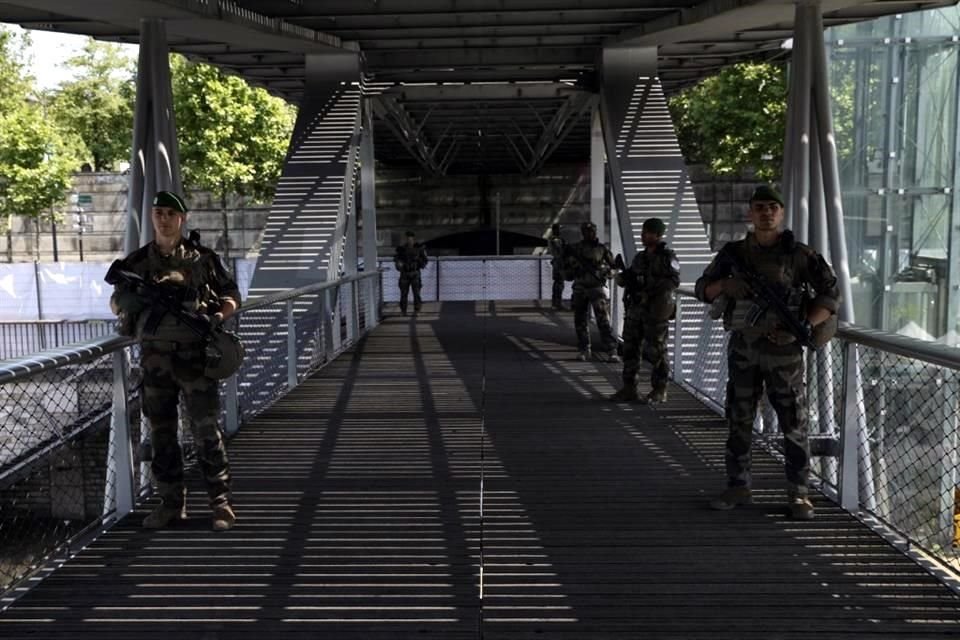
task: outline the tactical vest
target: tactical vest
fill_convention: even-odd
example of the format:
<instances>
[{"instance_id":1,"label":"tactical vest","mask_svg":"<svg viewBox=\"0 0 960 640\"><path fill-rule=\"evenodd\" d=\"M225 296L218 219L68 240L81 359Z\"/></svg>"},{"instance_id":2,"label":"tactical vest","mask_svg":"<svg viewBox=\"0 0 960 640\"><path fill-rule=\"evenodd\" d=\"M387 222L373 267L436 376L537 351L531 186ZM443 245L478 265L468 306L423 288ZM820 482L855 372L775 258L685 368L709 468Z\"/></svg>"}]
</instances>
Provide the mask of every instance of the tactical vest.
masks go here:
<instances>
[{"instance_id":1,"label":"tactical vest","mask_svg":"<svg viewBox=\"0 0 960 640\"><path fill-rule=\"evenodd\" d=\"M627 308L638 307L637 312L656 320L666 320L675 314L674 286L671 280L674 268L672 263L676 260L674 252L666 247L666 243L660 243L653 252L642 250L636 254L629 269L617 277L617 281L624 289L624 303ZM670 286L663 286L666 282Z\"/></svg>"},{"instance_id":2,"label":"tactical vest","mask_svg":"<svg viewBox=\"0 0 960 640\"><path fill-rule=\"evenodd\" d=\"M218 259L214 253L189 240L183 240L170 256L163 256L152 243L134 253L127 260L130 270L142 276L145 280L158 283L169 290L179 300L185 311L209 314L219 312L222 302L215 290L217 276L214 261ZM203 339L169 312L159 308L144 308L135 319L136 335L144 340L159 340L185 343L198 342Z\"/></svg>"},{"instance_id":3,"label":"tactical vest","mask_svg":"<svg viewBox=\"0 0 960 640\"><path fill-rule=\"evenodd\" d=\"M730 243L724 247L723 251L733 251L747 267L764 278L781 297L794 317L801 319L805 317L808 303L813 297L808 283L803 280L805 275L803 265L807 257L802 250L793 240L792 234L785 232L780 243L769 248L752 245L746 240ZM763 304L762 300L752 297L739 300L726 300L723 314L724 328L750 335L766 335L780 324L776 311Z\"/></svg>"},{"instance_id":4,"label":"tactical vest","mask_svg":"<svg viewBox=\"0 0 960 640\"><path fill-rule=\"evenodd\" d=\"M591 243L581 241L570 246L564 262L565 279L572 280L574 288L586 289L606 286L611 273L612 256L606 246L599 242Z\"/></svg>"}]
</instances>

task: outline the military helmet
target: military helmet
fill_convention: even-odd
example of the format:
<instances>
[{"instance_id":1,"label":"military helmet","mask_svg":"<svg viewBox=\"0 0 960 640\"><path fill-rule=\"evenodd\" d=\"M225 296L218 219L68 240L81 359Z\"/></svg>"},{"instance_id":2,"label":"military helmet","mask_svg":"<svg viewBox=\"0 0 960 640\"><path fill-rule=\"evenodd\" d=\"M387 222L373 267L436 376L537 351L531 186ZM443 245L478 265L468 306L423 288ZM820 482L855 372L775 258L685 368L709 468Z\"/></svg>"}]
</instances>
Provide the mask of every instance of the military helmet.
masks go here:
<instances>
[{"instance_id":1,"label":"military helmet","mask_svg":"<svg viewBox=\"0 0 960 640\"><path fill-rule=\"evenodd\" d=\"M654 233L658 235L663 235L666 229L665 223L660 218L652 217L654 218L649 218L644 221L642 226L642 230Z\"/></svg>"},{"instance_id":2,"label":"military helmet","mask_svg":"<svg viewBox=\"0 0 960 640\"><path fill-rule=\"evenodd\" d=\"M597 225L592 222L587 221L582 223L580 228L582 233L587 233L585 232L590 231L597 232Z\"/></svg>"},{"instance_id":3,"label":"military helmet","mask_svg":"<svg viewBox=\"0 0 960 640\"><path fill-rule=\"evenodd\" d=\"M205 376L216 379L222 379L229 378L240 368L245 354L245 350L242 342L236 333L218 328L209 335L206 346L206 359L204 371Z\"/></svg>"}]
</instances>

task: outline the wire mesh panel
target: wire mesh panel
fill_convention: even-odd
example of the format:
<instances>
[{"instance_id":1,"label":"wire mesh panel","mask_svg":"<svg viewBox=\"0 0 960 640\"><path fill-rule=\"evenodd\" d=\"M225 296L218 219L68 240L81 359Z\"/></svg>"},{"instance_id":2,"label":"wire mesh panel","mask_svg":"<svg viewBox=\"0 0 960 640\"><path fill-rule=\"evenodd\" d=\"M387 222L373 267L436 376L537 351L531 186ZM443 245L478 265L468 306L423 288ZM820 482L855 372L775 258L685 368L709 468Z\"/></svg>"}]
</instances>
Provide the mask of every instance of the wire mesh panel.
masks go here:
<instances>
[{"instance_id":1,"label":"wire mesh panel","mask_svg":"<svg viewBox=\"0 0 960 640\"><path fill-rule=\"evenodd\" d=\"M105 486L112 394L112 361L109 355L87 363L62 366L0 385L0 593L18 579L28 574L61 548L65 542L90 526L100 523L110 486Z\"/></svg>"},{"instance_id":2,"label":"wire mesh panel","mask_svg":"<svg viewBox=\"0 0 960 640\"><path fill-rule=\"evenodd\" d=\"M468 301L487 300L484 265L484 259L460 259L443 261L440 276L440 301Z\"/></svg>"},{"instance_id":3,"label":"wire mesh panel","mask_svg":"<svg viewBox=\"0 0 960 640\"><path fill-rule=\"evenodd\" d=\"M426 267L421 270L421 297L424 302L438 301L438 287L437 278L441 275L443 267L437 263L441 261L436 258L430 258ZM399 279L399 273L391 260L381 260L378 267L383 270L382 277L384 302L396 302L400 300ZM412 292L410 296L412 301Z\"/></svg>"},{"instance_id":4,"label":"wire mesh panel","mask_svg":"<svg viewBox=\"0 0 960 640\"><path fill-rule=\"evenodd\" d=\"M693 390L699 395L717 405L722 405L725 400L727 375L727 359L726 354L728 334L723 328L721 322L710 318L707 307L701 302L689 296L680 296L677 301L678 305L677 320L671 327L672 331L680 333L669 342L671 356L668 360L674 362L674 379L684 384ZM679 343L679 358L673 357L672 352Z\"/></svg>"},{"instance_id":5,"label":"wire mesh panel","mask_svg":"<svg viewBox=\"0 0 960 640\"><path fill-rule=\"evenodd\" d=\"M956 371L910 358L864 347L860 352L860 365L863 384L862 422L866 425L861 487L861 503L870 505L873 513L911 540L927 549L955 556L955 551L949 550L955 539L955 495L958 485L958 462L960 458L960 379Z\"/></svg>"},{"instance_id":6,"label":"wire mesh panel","mask_svg":"<svg viewBox=\"0 0 960 640\"><path fill-rule=\"evenodd\" d=\"M486 290L486 298L490 300L538 300L550 295L551 280L547 280L545 284L541 279L541 258L532 257L523 259L487 260L484 264L487 285Z\"/></svg>"}]
</instances>

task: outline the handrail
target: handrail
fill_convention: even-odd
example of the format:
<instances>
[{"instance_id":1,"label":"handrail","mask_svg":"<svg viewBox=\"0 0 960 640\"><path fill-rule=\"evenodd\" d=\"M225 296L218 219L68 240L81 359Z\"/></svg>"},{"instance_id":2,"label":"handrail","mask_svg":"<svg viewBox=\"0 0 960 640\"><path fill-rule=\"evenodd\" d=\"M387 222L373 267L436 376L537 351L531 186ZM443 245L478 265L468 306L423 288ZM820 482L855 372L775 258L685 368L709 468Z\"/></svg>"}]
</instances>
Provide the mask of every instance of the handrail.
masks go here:
<instances>
[{"instance_id":1,"label":"handrail","mask_svg":"<svg viewBox=\"0 0 960 640\"><path fill-rule=\"evenodd\" d=\"M960 350L943 344L935 343L876 329L872 329L859 325L841 322L836 336L849 342L921 361L955 370L960 370ZM678 289L678 294L696 299L691 289L683 287Z\"/></svg>"},{"instance_id":2,"label":"handrail","mask_svg":"<svg viewBox=\"0 0 960 640\"><path fill-rule=\"evenodd\" d=\"M134 338L114 334L88 342L43 351L23 357L0 362L0 384L11 382L62 366L89 362L122 348L133 345L137 342ZM336 280L309 285L259 298L237 310L237 315L307 294L321 291L344 284L378 276L379 270L350 276Z\"/></svg>"},{"instance_id":3,"label":"handrail","mask_svg":"<svg viewBox=\"0 0 960 640\"><path fill-rule=\"evenodd\" d=\"M87 342L48 350L20 358L0 362L0 385L27 377L62 366L73 364L81 364L93 361L105 355L131 345L137 342L132 338L115 334Z\"/></svg>"},{"instance_id":4,"label":"handrail","mask_svg":"<svg viewBox=\"0 0 960 640\"><path fill-rule=\"evenodd\" d=\"M255 298L252 302L243 305L234 315L238 315L307 294L315 293L344 284L378 276L380 269L369 272L365 272L335 280L318 283L262 297Z\"/></svg>"}]
</instances>

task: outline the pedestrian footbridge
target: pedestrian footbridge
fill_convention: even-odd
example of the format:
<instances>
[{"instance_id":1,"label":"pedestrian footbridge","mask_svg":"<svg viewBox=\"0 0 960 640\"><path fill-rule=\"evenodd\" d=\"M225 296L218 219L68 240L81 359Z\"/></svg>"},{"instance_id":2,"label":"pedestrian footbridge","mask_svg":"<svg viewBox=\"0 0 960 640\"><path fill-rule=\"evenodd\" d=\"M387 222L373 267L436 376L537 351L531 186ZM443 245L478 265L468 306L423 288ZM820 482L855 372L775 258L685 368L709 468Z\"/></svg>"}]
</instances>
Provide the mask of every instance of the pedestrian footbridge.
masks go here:
<instances>
[{"instance_id":1,"label":"pedestrian footbridge","mask_svg":"<svg viewBox=\"0 0 960 640\"><path fill-rule=\"evenodd\" d=\"M685 334L685 329L706 326L700 303L685 298L671 347L674 378L666 406L614 404L605 399L619 384L619 364L576 361L571 316L538 301L431 301L414 317L378 313L379 276L372 274L271 301L240 316L241 328L270 306L288 310L292 331L251 353L245 371L225 389L238 525L227 533L212 533L198 477L189 498L191 517L184 525L154 532L139 527L152 499L137 499L147 480L138 470L136 403L135 380L126 380L124 339L3 364L4 410L0 574L9 589L0 621L3 638L421 638L673 638L947 638L960 632L960 604L949 568L956 452L956 379L950 364L907 349L906 341L879 348L880 337L848 329L821 358L836 358L836 381L811 381L813 429L821 434L816 520L798 523L785 517L782 468L774 437L758 437L756 504L725 513L708 510L708 497L722 487L725 428L714 397L724 378L714 330ZM287 366L284 349L291 345L302 368ZM881 382L870 377L879 366L890 372ZM861 380L858 391L845 392L849 380ZM40 418L56 432L39 433ZM854 429L869 420L864 438Z\"/></svg>"}]
</instances>

